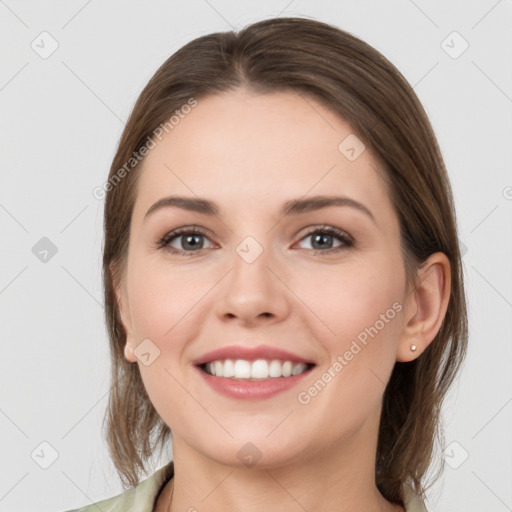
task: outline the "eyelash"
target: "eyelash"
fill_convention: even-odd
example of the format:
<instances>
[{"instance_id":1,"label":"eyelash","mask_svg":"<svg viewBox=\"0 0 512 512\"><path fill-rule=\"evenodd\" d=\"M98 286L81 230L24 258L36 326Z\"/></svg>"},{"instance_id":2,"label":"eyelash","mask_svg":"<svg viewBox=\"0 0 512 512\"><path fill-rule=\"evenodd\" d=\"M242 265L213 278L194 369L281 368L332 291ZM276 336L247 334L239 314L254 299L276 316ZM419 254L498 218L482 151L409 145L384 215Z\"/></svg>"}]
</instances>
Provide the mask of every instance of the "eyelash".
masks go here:
<instances>
[{"instance_id":1,"label":"eyelash","mask_svg":"<svg viewBox=\"0 0 512 512\"><path fill-rule=\"evenodd\" d=\"M326 234L337 238L344 244L341 246L333 247L326 250L314 249L306 249L304 250L322 254L330 254L334 252L339 252L355 246L355 242L353 238L345 232L337 228L330 226L319 226L304 235L300 240L315 234ZM186 256L193 256L198 254L202 249L195 251L185 251L174 248L169 245L173 240L183 235L194 235L198 234L207 237L209 236L204 230L196 226L188 227L176 229L164 235L157 243L157 249L162 249L174 254L180 254Z\"/></svg>"}]
</instances>

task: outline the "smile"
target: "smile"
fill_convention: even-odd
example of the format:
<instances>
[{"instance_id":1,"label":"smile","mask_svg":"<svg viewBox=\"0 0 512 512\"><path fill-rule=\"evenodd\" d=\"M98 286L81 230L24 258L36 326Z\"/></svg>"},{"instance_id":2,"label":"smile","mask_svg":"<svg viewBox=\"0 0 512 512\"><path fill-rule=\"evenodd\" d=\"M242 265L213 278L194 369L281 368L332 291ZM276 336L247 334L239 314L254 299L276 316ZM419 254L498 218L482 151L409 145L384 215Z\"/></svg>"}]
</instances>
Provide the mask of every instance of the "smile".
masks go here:
<instances>
[{"instance_id":1,"label":"smile","mask_svg":"<svg viewBox=\"0 0 512 512\"><path fill-rule=\"evenodd\" d=\"M259 359L252 361L241 359L227 359L212 361L199 366L206 373L212 376L253 381L280 378L282 377L287 378L299 375L307 371L314 365L306 363L295 363L289 360L281 360L275 359L269 360L263 359Z\"/></svg>"},{"instance_id":2,"label":"smile","mask_svg":"<svg viewBox=\"0 0 512 512\"><path fill-rule=\"evenodd\" d=\"M310 357L304 356L270 345L249 346L240 344L225 346L214 350L202 355L192 362L194 368L198 373L201 379L215 392L226 397L247 400L257 400L269 398L292 388L307 376L316 365Z\"/></svg>"}]
</instances>

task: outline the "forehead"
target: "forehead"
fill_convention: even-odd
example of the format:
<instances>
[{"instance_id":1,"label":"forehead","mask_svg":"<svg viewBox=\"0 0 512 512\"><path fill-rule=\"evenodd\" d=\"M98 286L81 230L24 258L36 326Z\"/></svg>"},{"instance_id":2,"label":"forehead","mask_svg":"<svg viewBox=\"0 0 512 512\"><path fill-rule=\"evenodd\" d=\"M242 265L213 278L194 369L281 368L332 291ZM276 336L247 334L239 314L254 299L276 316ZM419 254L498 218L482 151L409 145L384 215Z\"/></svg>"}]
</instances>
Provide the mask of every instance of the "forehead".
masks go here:
<instances>
[{"instance_id":1,"label":"forehead","mask_svg":"<svg viewBox=\"0 0 512 512\"><path fill-rule=\"evenodd\" d=\"M354 160L354 152L345 154L346 146L353 146L358 155L363 143L356 138L351 125L330 109L310 97L291 92L277 92L266 94L258 94L242 89L200 99L161 140L155 139L156 145L143 160L135 208L143 215L152 203L166 195L175 194L216 198L220 201L246 208L264 203L269 206L275 200L277 206L287 199L310 195L339 193L367 203L386 203L391 208L383 182L376 171L377 163L367 148Z\"/></svg>"}]
</instances>

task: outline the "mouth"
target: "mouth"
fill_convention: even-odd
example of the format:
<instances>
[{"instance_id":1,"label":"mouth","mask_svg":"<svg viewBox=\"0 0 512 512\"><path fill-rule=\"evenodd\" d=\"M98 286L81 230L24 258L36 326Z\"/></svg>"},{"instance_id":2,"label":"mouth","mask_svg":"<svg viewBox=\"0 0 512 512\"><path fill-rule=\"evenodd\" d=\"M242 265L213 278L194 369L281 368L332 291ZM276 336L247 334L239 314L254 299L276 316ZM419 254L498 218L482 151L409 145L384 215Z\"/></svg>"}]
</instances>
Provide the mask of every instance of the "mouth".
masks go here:
<instances>
[{"instance_id":1,"label":"mouth","mask_svg":"<svg viewBox=\"0 0 512 512\"><path fill-rule=\"evenodd\" d=\"M195 360L193 364L206 384L214 391L226 397L245 400L259 400L272 397L293 388L309 374L316 365L314 362L290 352L269 345L265 346L252 347L244 345L232 345L212 351Z\"/></svg>"},{"instance_id":2,"label":"mouth","mask_svg":"<svg viewBox=\"0 0 512 512\"><path fill-rule=\"evenodd\" d=\"M300 375L312 369L315 365L314 363L294 362L290 360L268 359L258 359L253 361L242 359L230 359L220 360L221 359L197 365L201 370L210 376L228 378L247 381L261 381L279 378L288 378Z\"/></svg>"}]
</instances>

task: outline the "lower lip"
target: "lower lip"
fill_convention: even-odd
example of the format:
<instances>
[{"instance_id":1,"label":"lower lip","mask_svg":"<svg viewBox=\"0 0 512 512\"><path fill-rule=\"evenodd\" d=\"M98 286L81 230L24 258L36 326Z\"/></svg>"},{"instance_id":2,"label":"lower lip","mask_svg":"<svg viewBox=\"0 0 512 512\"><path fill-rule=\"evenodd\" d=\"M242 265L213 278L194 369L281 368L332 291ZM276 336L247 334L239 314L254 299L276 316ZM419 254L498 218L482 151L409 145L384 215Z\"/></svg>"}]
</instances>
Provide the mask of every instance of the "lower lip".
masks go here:
<instances>
[{"instance_id":1,"label":"lower lip","mask_svg":"<svg viewBox=\"0 0 512 512\"><path fill-rule=\"evenodd\" d=\"M267 380L253 381L213 376L205 372L198 367L195 367L199 372L207 383L217 392L227 397L248 400L255 400L269 398L290 389L299 383L304 377L310 373L311 369L295 376L270 378Z\"/></svg>"}]
</instances>

